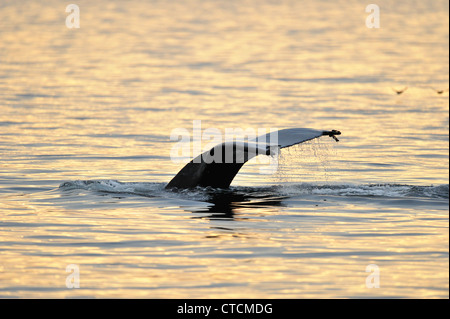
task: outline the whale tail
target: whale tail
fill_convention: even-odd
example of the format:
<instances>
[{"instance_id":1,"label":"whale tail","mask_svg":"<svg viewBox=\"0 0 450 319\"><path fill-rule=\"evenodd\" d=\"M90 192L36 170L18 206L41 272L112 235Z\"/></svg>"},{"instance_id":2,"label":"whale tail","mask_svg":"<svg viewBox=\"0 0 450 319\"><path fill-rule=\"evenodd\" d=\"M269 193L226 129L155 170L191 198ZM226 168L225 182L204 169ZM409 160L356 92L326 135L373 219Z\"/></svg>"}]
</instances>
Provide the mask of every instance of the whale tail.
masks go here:
<instances>
[{"instance_id":1,"label":"whale tail","mask_svg":"<svg viewBox=\"0 0 450 319\"><path fill-rule=\"evenodd\" d=\"M275 155L277 150L298 144L326 135L331 137L338 141L336 136L342 133L336 130L326 131L302 128L294 128L292 129L284 129L259 136L255 139L247 142L227 142L216 145L211 149L199 155L185 165L173 179L168 184L165 188L193 188L199 186L203 187L228 188L234 178L244 164L249 160L258 155Z\"/></svg>"}]
</instances>

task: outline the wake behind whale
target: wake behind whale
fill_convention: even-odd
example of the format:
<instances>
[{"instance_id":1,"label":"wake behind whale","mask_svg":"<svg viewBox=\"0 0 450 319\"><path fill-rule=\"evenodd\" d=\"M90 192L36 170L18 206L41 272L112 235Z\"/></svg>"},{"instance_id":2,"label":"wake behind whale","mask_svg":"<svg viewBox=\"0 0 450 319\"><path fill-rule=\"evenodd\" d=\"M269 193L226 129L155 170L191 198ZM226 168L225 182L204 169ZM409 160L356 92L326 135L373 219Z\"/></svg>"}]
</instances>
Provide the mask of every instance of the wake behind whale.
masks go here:
<instances>
[{"instance_id":1,"label":"wake behind whale","mask_svg":"<svg viewBox=\"0 0 450 319\"><path fill-rule=\"evenodd\" d=\"M246 198L258 198L262 196L268 197L319 196L357 197L382 198L434 198L449 199L449 185L421 186L402 184L351 184L353 183L333 184L297 183L286 185L276 185L252 187L244 186L232 186L227 189L204 187L198 187L187 189L176 189L176 193L171 189L167 189L165 183L157 182L153 183L149 182L122 182L115 180L78 180L63 182L59 187L60 190L67 191L85 190L95 194L128 195L132 196L153 197L170 197L172 193L178 198L182 198L199 201L208 201L212 195L230 194L241 195Z\"/></svg>"}]
</instances>

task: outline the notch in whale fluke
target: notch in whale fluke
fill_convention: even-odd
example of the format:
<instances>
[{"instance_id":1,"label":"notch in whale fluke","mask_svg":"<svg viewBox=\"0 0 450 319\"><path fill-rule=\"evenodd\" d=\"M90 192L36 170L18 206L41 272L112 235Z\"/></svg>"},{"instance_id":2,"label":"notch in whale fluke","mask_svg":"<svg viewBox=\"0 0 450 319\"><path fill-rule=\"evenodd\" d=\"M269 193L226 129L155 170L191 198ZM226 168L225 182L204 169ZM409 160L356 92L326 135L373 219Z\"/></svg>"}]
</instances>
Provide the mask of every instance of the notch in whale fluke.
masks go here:
<instances>
[{"instance_id":1,"label":"notch in whale fluke","mask_svg":"<svg viewBox=\"0 0 450 319\"><path fill-rule=\"evenodd\" d=\"M339 142L339 139L335 136L337 135L341 135L341 132L336 130L332 130L330 131L323 131L323 135L326 135L331 137L337 142Z\"/></svg>"},{"instance_id":2,"label":"notch in whale fluke","mask_svg":"<svg viewBox=\"0 0 450 319\"><path fill-rule=\"evenodd\" d=\"M186 164L172 180L168 184L165 188L193 188L199 186L203 187L228 188L235 176L243 165L252 158L258 155L274 155L276 149L281 149L305 142L325 135L331 137L337 141L336 135L340 135L342 133L336 130L326 131L304 128L293 128L291 129L285 129L265 134L247 142L227 142L216 145L211 149L199 155Z\"/></svg>"}]
</instances>

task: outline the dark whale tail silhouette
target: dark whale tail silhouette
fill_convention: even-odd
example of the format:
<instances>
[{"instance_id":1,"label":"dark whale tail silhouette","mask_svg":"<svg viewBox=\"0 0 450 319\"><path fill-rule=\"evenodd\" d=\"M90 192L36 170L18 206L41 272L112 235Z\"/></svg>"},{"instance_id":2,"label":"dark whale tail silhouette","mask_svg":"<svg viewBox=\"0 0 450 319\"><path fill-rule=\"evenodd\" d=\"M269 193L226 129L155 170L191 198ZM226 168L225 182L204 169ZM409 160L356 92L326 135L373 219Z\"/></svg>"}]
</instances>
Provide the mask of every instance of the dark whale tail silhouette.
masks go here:
<instances>
[{"instance_id":1,"label":"dark whale tail silhouette","mask_svg":"<svg viewBox=\"0 0 450 319\"><path fill-rule=\"evenodd\" d=\"M235 176L244 164L249 160L258 155L271 155L276 154L276 150L292 146L325 135L332 137L337 141L336 135L341 135L339 130L325 131L303 128L294 128L290 129L285 129L265 134L247 142L226 142L216 145L211 149L197 156L182 168L179 172L168 184L165 188L193 188L199 186L203 187L228 188Z\"/></svg>"}]
</instances>

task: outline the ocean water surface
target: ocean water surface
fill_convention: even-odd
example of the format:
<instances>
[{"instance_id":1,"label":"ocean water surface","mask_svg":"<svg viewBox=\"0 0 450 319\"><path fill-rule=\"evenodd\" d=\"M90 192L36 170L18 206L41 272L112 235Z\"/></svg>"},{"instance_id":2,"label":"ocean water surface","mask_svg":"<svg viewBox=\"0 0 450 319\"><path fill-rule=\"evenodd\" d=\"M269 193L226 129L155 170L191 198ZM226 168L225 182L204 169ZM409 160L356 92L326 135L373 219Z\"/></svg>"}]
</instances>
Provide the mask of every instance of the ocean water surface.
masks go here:
<instances>
[{"instance_id":1,"label":"ocean water surface","mask_svg":"<svg viewBox=\"0 0 450 319\"><path fill-rule=\"evenodd\" d=\"M366 27L366 3L359 1L117 1L75 1L80 9L80 28L66 28L66 1L2 0L0 10L0 298L448 298L449 268L449 96L449 1L378 1L381 28ZM163 188L196 151L179 158L171 157L173 130L181 128L193 133L194 121L201 121L202 128L225 132L226 128L275 129L298 127L342 131L338 144L327 136L283 150L279 157L254 160L244 166L228 190L205 188L170 191ZM79 289L69 283L77 269ZM406 87L406 91L399 95L392 90Z\"/></svg>"}]
</instances>

